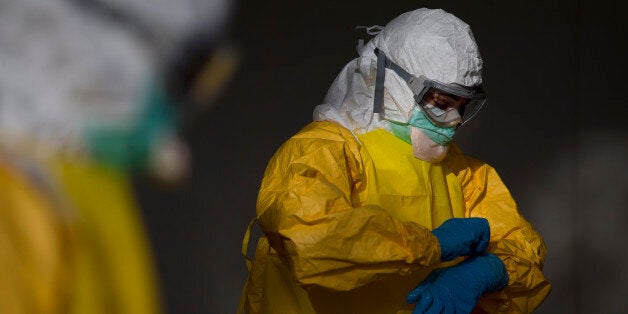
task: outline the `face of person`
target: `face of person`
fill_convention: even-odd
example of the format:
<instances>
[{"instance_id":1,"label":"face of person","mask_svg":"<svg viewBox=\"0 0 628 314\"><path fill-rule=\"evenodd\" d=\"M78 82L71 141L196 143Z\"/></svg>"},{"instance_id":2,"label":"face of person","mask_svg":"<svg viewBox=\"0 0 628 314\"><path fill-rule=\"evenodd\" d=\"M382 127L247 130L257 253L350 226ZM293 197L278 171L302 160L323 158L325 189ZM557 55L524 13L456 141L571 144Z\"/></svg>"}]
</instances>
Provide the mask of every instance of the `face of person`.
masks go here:
<instances>
[{"instance_id":1,"label":"face of person","mask_svg":"<svg viewBox=\"0 0 628 314\"><path fill-rule=\"evenodd\" d=\"M450 94L435 90L431 90L425 98L425 101L434 106L442 110L446 110L452 108L458 110L468 102L468 99Z\"/></svg>"}]
</instances>

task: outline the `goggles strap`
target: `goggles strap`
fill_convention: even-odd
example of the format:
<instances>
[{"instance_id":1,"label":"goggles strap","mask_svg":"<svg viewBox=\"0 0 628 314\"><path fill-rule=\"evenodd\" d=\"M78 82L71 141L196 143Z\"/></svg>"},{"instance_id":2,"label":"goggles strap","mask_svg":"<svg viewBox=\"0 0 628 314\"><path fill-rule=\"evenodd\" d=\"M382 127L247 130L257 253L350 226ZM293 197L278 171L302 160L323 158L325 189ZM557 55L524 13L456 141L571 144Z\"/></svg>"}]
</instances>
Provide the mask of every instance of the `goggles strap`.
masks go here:
<instances>
[{"instance_id":1,"label":"goggles strap","mask_svg":"<svg viewBox=\"0 0 628 314\"><path fill-rule=\"evenodd\" d=\"M387 58L383 52L379 49L375 49L375 53L377 57L377 70L375 87L374 98L374 106L373 113L382 113L383 105L384 88L386 63Z\"/></svg>"},{"instance_id":2,"label":"goggles strap","mask_svg":"<svg viewBox=\"0 0 628 314\"><path fill-rule=\"evenodd\" d=\"M384 52L376 48L374 52L377 58L377 70L375 86L374 101L374 106L373 113L381 113L383 109L384 85L386 68L393 70L398 75L407 83L415 95L415 99L418 93L420 93L423 86L422 81L420 82L411 74L403 69L399 65L387 58Z\"/></svg>"},{"instance_id":3,"label":"goggles strap","mask_svg":"<svg viewBox=\"0 0 628 314\"><path fill-rule=\"evenodd\" d=\"M424 81L421 79L414 76L405 70L400 66L394 62L387 58L386 63L386 68L393 70L394 72L406 82L411 90L415 96L415 100L423 91L424 87Z\"/></svg>"},{"instance_id":4,"label":"goggles strap","mask_svg":"<svg viewBox=\"0 0 628 314\"><path fill-rule=\"evenodd\" d=\"M386 59L386 68L388 68L392 70L398 75L405 81L409 84L413 78L413 76L402 68L400 66L389 59Z\"/></svg>"}]
</instances>

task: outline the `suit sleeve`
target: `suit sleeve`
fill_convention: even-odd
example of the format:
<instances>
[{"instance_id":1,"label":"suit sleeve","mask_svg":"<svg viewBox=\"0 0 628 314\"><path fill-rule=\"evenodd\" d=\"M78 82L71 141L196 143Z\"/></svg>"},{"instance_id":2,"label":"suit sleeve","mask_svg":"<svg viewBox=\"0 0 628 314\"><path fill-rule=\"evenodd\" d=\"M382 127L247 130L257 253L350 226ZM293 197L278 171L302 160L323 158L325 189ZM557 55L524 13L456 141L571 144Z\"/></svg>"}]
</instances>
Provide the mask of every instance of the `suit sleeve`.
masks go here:
<instances>
[{"instance_id":1,"label":"suit sleeve","mask_svg":"<svg viewBox=\"0 0 628 314\"><path fill-rule=\"evenodd\" d=\"M491 242L488 250L496 255L503 261L509 276L509 283L507 287L500 291L485 294L478 304L478 310L493 313L528 313L535 309L547 296L551 290L551 286L542 273L543 264L546 253L546 247L541 237L531 224L524 219L519 212L516 204L505 185L493 168L479 161L470 159L469 163L471 171L471 175L464 189L468 215L472 217L483 217L488 219L491 227Z\"/></svg>"},{"instance_id":2,"label":"suit sleeve","mask_svg":"<svg viewBox=\"0 0 628 314\"><path fill-rule=\"evenodd\" d=\"M417 270L435 265L440 262L440 248L437 240L428 229L412 222L402 222L393 218L388 212L378 206L366 206L358 201L357 192L365 188L366 184L357 142L352 136L342 136L314 128L302 132L285 143L272 158L266 170L258 198L257 208L260 225L267 236L272 247L289 267L301 285L317 285L336 290L350 290L392 274L409 274Z\"/></svg>"}]
</instances>

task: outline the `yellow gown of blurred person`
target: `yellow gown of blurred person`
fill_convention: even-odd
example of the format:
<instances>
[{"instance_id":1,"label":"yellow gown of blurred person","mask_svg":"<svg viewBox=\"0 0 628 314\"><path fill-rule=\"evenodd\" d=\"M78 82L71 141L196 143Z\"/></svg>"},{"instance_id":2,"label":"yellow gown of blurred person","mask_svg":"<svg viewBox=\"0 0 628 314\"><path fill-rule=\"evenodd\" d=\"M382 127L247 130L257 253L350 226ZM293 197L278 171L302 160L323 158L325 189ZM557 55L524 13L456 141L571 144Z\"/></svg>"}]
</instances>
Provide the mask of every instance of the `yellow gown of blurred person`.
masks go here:
<instances>
[{"instance_id":1,"label":"yellow gown of blurred person","mask_svg":"<svg viewBox=\"0 0 628 314\"><path fill-rule=\"evenodd\" d=\"M87 161L57 162L50 163L44 172L44 178L6 158L1 158L0 163L0 181L3 187L0 191L0 243L2 250L0 257L0 313L159 313L159 305L155 276L150 254L138 212L126 176L120 172ZM43 184L43 180L57 183L56 188Z\"/></svg>"},{"instance_id":2,"label":"yellow gown of blurred person","mask_svg":"<svg viewBox=\"0 0 628 314\"><path fill-rule=\"evenodd\" d=\"M230 0L179 1L175 7L167 3L101 1L97 4L59 0L9 0L0 11L0 20L4 21L0 41L9 44L0 46L0 96L2 113L0 117L0 281L0 313L117 313L148 314L162 312L152 257L129 181L130 163L141 168L158 168L157 179L171 179L186 170L185 149L174 135L175 129L161 129L164 121L174 119L165 106L150 106L147 112L142 101L146 80L155 77L160 82L161 74L153 72L169 53L178 54L178 45L185 49L184 40L213 40L228 18L231 6ZM208 108L234 72L237 56L232 49L217 49L215 59L208 49L200 56L180 55L186 61L201 62L197 73L172 73L179 80L198 74L189 84L190 101L201 105L190 110L197 116ZM142 164L147 158L129 162L128 157L138 152L156 158L151 165ZM187 62L180 70L189 71ZM202 36L191 36L199 31Z\"/></svg>"}]
</instances>

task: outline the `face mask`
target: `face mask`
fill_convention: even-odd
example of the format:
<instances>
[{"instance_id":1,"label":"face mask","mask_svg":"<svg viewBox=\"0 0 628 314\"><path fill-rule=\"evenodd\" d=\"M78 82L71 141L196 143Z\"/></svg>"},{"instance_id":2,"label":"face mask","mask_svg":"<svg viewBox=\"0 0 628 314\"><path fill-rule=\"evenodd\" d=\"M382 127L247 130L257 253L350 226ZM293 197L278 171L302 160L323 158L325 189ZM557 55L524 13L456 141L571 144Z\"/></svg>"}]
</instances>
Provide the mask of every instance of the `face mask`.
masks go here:
<instances>
[{"instance_id":1,"label":"face mask","mask_svg":"<svg viewBox=\"0 0 628 314\"><path fill-rule=\"evenodd\" d=\"M174 109L168 103L168 99L161 88L151 85L138 106L142 106L139 113L123 124L117 124L111 119L101 119L87 126L85 135L93 158L98 161L112 167L123 170L134 169L144 170L148 164L154 151L164 139L173 134L176 129L176 122Z\"/></svg>"},{"instance_id":2,"label":"face mask","mask_svg":"<svg viewBox=\"0 0 628 314\"><path fill-rule=\"evenodd\" d=\"M414 126L420 129L430 140L439 145L446 146L450 144L455 132L455 128L442 128L434 125L426 118L424 113L419 108L415 107L412 112L410 120L407 124L391 121L389 121L389 125L393 134L404 141L411 144L411 126Z\"/></svg>"},{"instance_id":3,"label":"face mask","mask_svg":"<svg viewBox=\"0 0 628 314\"><path fill-rule=\"evenodd\" d=\"M404 141L412 145L415 157L428 162L435 163L439 162L445 157L452 139L455 133L455 128L443 128L435 126L428 120L423 112L416 106L412 112L412 116L407 124L389 121L389 125L393 134Z\"/></svg>"},{"instance_id":4,"label":"face mask","mask_svg":"<svg viewBox=\"0 0 628 314\"><path fill-rule=\"evenodd\" d=\"M447 128L439 127L431 123L422 110L417 106L415 106L408 124L414 126L418 128L428 137L434 142L440 145L444 146L448 146L451 142L455 133L455 128L453 127Z\"/></svg>"}]
</instances>

